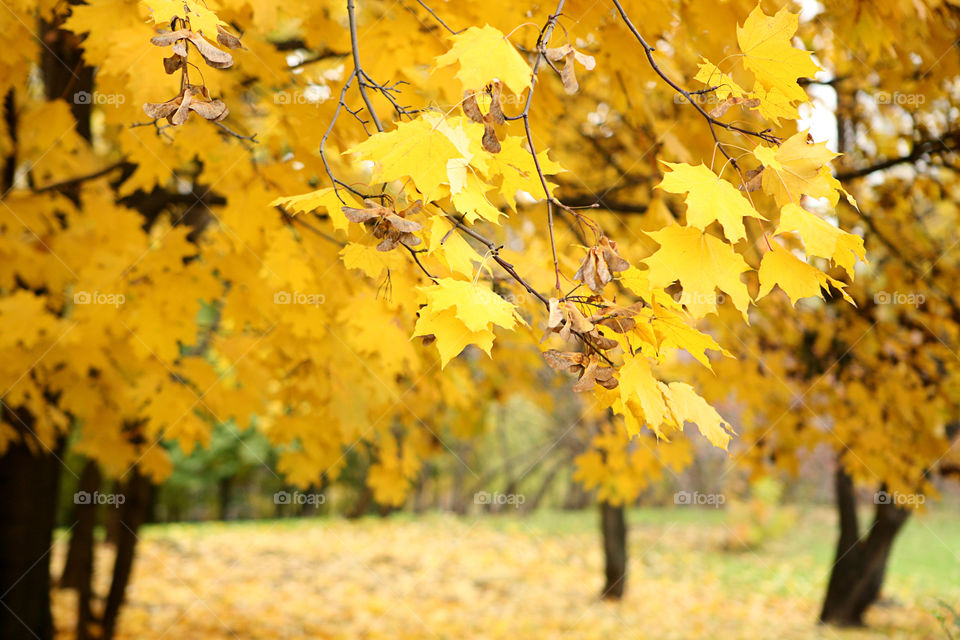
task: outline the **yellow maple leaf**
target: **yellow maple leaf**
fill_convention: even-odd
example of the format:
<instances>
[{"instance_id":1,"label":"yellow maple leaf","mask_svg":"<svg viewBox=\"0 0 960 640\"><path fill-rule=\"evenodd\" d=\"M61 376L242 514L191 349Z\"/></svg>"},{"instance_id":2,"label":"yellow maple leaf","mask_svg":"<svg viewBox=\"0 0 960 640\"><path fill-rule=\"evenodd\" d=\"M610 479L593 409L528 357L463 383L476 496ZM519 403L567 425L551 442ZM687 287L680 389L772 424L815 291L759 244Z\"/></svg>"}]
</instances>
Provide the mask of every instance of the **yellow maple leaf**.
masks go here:
<instances>
[{"instance_id":1,"label":"yellow maple leaf","mask_svg":"<svg viewBox=\"0 0 960 640\"><path fill-rule=\"evenodd\" d=\"M694 166L689 164L663 162L670 170L656 187L674 194L687 194L685 199L687 224L704 230L715 221L719 222L723 228L725 235L733 244L746 237L743 217L752 217L765 220L761 213L757 212L741 192L729 182L723 179L704 164Z\"/></svg>"},{"instance_id":2,"label":"yellow maple leaf","mask_svg":"<svg viewBox=\"0 0 960 640\"><path fill-rule=\"evenodd\" d=\"M803 240L807 255L821 257L833 260L837 265L845 270L852 279L854 275L854 267L857 259L866 262L864 242L861 237L844 231L793 203L782 206L779 226L774 235L778 235L789 232L797 232Z\"/></svg>"},{"instance_id":3,"label":"yellow maple leaf","mask_svg":"<svg viewBox=\"0 0 960 640\"><path fill-rule=\"evenodd\" d=\"M494 338L493 330L485 329L473 331L458 317L456 308L450 308L439 311L430 311L425 308L416 322L413 335L418 336L434 335L441 360L441 368L445 368L449 361L458 355L468 346L472 344L477 346L490 356Z\"/></svg>"},{"instance_id":4,"label":"yellow maple leaf","mask_svg":"<svg viewBox=\"0 0 960 640\"><path fill-rule=\"evenodd\" d=\"M799 204L802 194L815 198L824 197L834 206L839 200L838 184L831 174L827 163L839 155L827 148L825 142L813 144L807 142L807 131L801 131L787 139L779 148L758 145L754 150L754 155L764 166L762 185L764 191L774 196L779 206L791 203Z\"/></svg>"},{"instance_id":5,"label":"yellow maple leaf","mask_svg":"<svg viewBox=\"0 0 960 640\"><path fill-rule=\"evenodd\" d=\"M270 202L270 206L280 206L289 213L294 214L302 212L309 212L322 209L327 213L335 229L340 230L346 230L349 226L349 222L341 210L343 206L357 207L361 206L358 199L345 190L341 190L339 198L333 187L327 187L300 195L281 197ZM345 204L340 198L344 198Z\"/></svg>"},{"instance_id":6,"label":"yellow maple leaf","mask_svg":"<svg viewBox=\"0 0 960 640\"><path fill-rule=\"evenodd\" d=\"M706 354L708 350L717 351L728 357L732 357L731 353L724 349L709 335L702 332L691 326L679 315L662 307L658 306L650 320L650 324L658 341L659 348L671 348L684 350L705 366L712 369L710 362Z\"/></svg>"},{"instance_id":7,"label":"yellow maple leaf","mask_svg":"<svg viewBox=\"0 0 960 640\"><path fill-rule=\"evenodd\" d=\"M500 193L512 207L516 207L515 195L519 191L525 191L538 198L544 197L543 190L532 155L526 146L526 138L519 136L508 136L502 141L500 153L491 154L491 169L488 177L498 174L503 177L500 186ZM560 164L550 159L546 149L540 149L536 155L541 170L545 176L562 172L563 168ZM547 180L548 189L553 185Z\"/></svg>"},{"instance_id":8,"label":"yellow maple leaf","mask_svg":"<svg viewBox=\"0 0 960 640\"><path fill-rule=\"evenodd\" d=\"M399 123L394 131L377 133L366 140L346 150L343 154L351 154L361 160L368 160L374 162L373 182L382 182L410 178L428 202L440 197L441 185L458 184L463 163L457 161L467 160L457 145L462 143L462 139L452 140L447 134L457 132L458 128L453 126L439 126L437 114L428 114L412 121ZM453 173L447 171L449 165Z\"/></svg>"},{"instance_id":9,"label":"yellow maple leaf","mask_svg":"<svg viewBox=\"0 0 960 640\"><path fill-rule=\"evenodd\" d=\"M455 75L462 83L464 89L477 90L483 87L495 79L500 79L514 94L518 95L531 86L531 70L528 64L501 32L489 24L481 28L473 26L458 34L449 37L454 43L448 52L436 58L434 65L438 68L458 63L460 68Z\"/></svg>"},{"instance_id":10,"label":"yellow maple leaf","mask_svg":"<svg viewBox=\"0 0 960 640\"><path fill-rule=\"evenodd\" d=\"M833 285L848 301L854 302L843 289L844 284L796 257L788 250L774 242L772 250L764 253L758 273L760 288L757 297L765 297L777 285L787 294L793 304L803 297L823 297L820 289Z\"/></svg>"},{"instance_id":11,"label":"yellow maple leaf","mask_svg":"<svg viewBox=\"0 0 960 640\"><path fill-rule=\"evenodd\" d=\"M691 422L697 426L701 434L707 438L714 446L726 450L733 431L730 426L709 403L696 393L691 385L683 383L673 382L666 386L669 391L664 394L669 408L679 428L686 422Z\"/></svg>"},{"instance_id":12,"label":"yellow maple leaf","mask_svg":"<svg viewBox=\"0 0 960 640\"><path fill-rule=\"evenodd\" d=\"M499 218L505 214L492 204L485 194L495 188L480 179L472 172L466 175L466 188L453 195L452 202L457 211L463 214L466 221L472 223L481 218L499 225Z\"/></svg>"},{"instance_id":13,"label":"yellow maple leaf","mask_svg":"<svg viewBox=\"0 0 960 640\"><path fill-rule=\"evenodd\" d=\"M729 244L694 227L686 227L675 224L658 231L647 234L661 246L656 252L643 262L649 267L648 279L653 287L665 287L678 280L683 288L682 302L693 317L698 318L710 313L715 313L718 302L722 301L716 294L717 288L729 295L734 305L745 317L750 298L746 285L740 280L740 274L750 269L749 265Z\"/></svg>"},{"instance_id":14,"label":"yellow maple leaf","mask_svg":"<svg viewBox=\"0 0 960 640\"><path fill-rule=\"evenodd\" d=\"M618 387L628 433L632 436L638 433L644 424L654 431L658 437L663 437L660 428L663 423L667 408L662 393L657 385L657 380L651 371L649 363L645 357L632 355L628 353L624 355L624 363L617 372L619 383Z\"/></svg>"},{"instance_id":15,"label":"yellow maple leaf","mask_svg":"<svg viewBox=\"0 0 960 640\"><path fill-rule=\"evenodd\" d=\"M428 301L428 310L435 311L456 308L457 316L471 332L490 328L495 325L510 329L523 321L517 313L514 306L491 290L478 284L451 278L439 278L434 285L422 288Z\"/></svg>"},{"instance_id":16,"label":"yellow maple leaf","mask_svg":"<svg viewBox=\"0 0 960 640\"><path fill-rule=\"evenodd\" d=\"M716 87L712 94L717 98L721 100L731 97L742 98L746 96L748 92L732 79L729 75L724 73L716 66L704 58L698 66L698 71L694 78L708 87Z\"/></svg>"},{"instance_id":17,"label":"yellow maple leaf","mask_svg":"<svg viewBox=\"0 0 960 640\"><path fill-rule=\"evenodd\" d=\"M433 254L437 253L442 256L451 270L469 277L473 275L474 269L474 262L480 262L480 257L477 253L464 239L459 232L452 228L450 222L442 216L435 216L430 219L428 253Z\"/></svg>"},{"instance_id":18,"label":"yellow maple leaf","mask_svg":"<svg viewBox=\"0 0 960 640\"><path fill-rule=\"evenodd\" d=\"M792 101L803 102L807 99L806 92L797 82L798 77L811 77L820 69L812 60L810 52L794 48L790 42L798 27L798 14L792 14L786 6L773 16L766 16L759 3L747 18L743 26L737 28L737 39L742 52L744 67L753 73L757 82L769 91L775 89Z\"/></svg>"},{"instance_id":19,"label":"yellow maple leaf","mask_svg":"<svg viewBox=\"0 0 960 640\"><path fill-rule=\"evenodd\" d=\"M339 253L347 269L358 269L370 277L378 279L385 269L399 267L402 263L402 257L396 252L382 252L377 250L375 246L371 246L355 242L350 242Z\"/></svg>"}]
</instances>

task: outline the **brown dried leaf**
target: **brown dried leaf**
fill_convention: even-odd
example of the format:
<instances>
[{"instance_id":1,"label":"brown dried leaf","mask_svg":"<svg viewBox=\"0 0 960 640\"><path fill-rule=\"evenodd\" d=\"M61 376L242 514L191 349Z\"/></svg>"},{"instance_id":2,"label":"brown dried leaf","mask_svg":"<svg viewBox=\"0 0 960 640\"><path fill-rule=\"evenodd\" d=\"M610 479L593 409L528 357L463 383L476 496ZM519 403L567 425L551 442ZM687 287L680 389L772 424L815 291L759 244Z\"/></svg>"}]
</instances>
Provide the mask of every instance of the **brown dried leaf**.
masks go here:
<instances>
[{"instance_id":1,"label":"brown dried leaf","mask_svg":"<svg viewBox=\"0 0 960 640\"><path fill-rule=\"evenodd\" d=\"M185 29L181 29L176 31L168 31L160 33L151 38L150 42L157 46L169 46L178 40L187 38L188 34L192 34L192 31Z\"/></svg>"},{"instance_id":2,"label":"brown dried leaf","mask_svg":"<svg viewBox=\"0 0 960 640\"><path fill-rule=\"evenodd\" d=\"M197 113L202 117L209 121L218 122L223 120L229 115L229 111L225 103L218 99L210 101L191 101L189 108Z\"/></svg>"},{"instance_id":3,"label":"brown dried leaf","mask_svg":"<svg viewBox=\"0 0 960 640\"><path fill-rule=\"evenodd\" d=\"M552 349L543 352L543 358L550 367L558 371L564 371L577 372L582 368L583 354L576 352L564 352Z\"/></svg>"},{"instance_id":4,"label":"brown dried leaf","mask_svg":"<svg viewBox=\"0 0 960 640\"><path fill-rule=\"evenodd\" d=\"M580 63L585 69L589 71L594 69L596 65L596 62L593 56L576 51L575 56L576 61Z\"/></svg>"},{"instance_id":5,"label":"brown dried leaf","mask_svg":"<svg viewBox=\"0 0 960 640\"><path fill-rule=\"evenodd\" d=\"M620 345L617 341L601 335L596 331L589 332L589 335L591 344L600 349L605 350L612 349Z\"/></svg>"},{"instance_id":6,"label":"brown dried leaf","mask_svg":"<svg viewBox=\"0 0 960 640\"><path fill-rule=\"evenodd\" d=\"M502 83L498 80L494 80L490 85L491 104L490 106L489 115L495 124L505 124L505 116L501 107Z\"/></svg>"},{"instance_id":7,"label":"brown dried leaf","mask_svg":"<svg viewBox=\"0 0 960 640\"><path fill-rule=\"evenodd\" d=\"M596 293L601 293L606 282L601 281L598 277L597 272L597 256L595 251L592 247L588 252L575 274L574 278L579 280Z\"/></svg>"},{"instance_id":8,"label":"brown dried leaf","mask_svg":"<svg viewBox=\"0 0 960 640\"><path fill-rule=\"evenodd\" d=\"M744 175L745 183L740 185L739 189L742 191L753 192L760 190L762 186L762 173L764 169L763 164L757 168L749 171Z\"/></svg>"},{"instance_id":9,"label":"brown dried leaf","mask_svg":"<svg viewBox=\"0 0 960 640\"><path fill-rule=\"evenodd\" d=\"M422 225L416 221L408 220L395 213L391 212L385 215L384 219L392 225L398 231L407 233L417 231L422 229Z\"/></svg>"},{"instance_id":10,"label":"brown dried leaf","mask_svg":"<svg viewBox=\"0 0 960 640\"><path fill-rule=\"evenodd\" d=\"M625 333L631 330L635 327L636 323L632 318L626 317L608 317L599 320L595 320L596 323L611 329L617 333Z\"/></svg>"},{"instance_id":11,"label":"brown dried leaf","mask_svg":"<svg viewBox=\"0 0 960 640\"><path fill-rule=\"evenodd\" d=\"M553 329L559 327L564 318L563 313L560 308L559 299L555 298L550 298L548 303L549 313L547 323L548 328Z\"/></svg>"},{"instance_id":12,"label":"brown dried leaf","mask_svg":"<svg viewBox=\"0 0 960 640\"><path fill-rule=\"evenodd\" d=\"M574 303L566 302L564 303L568 321L574 331L581 333L586 333L593 330L594 326L579 310Z\"/></svg>"},{"instance_id":13,"label":"brown dried leaf","mask_svg":"<svg viewBox=\"0 0 960 640\"><path fill-rule=\"evenodd\" d=\"M422 200L419 199L397 214L404 216L408 216L413 215L417 213L422 210L423 205Z\"/></svg>"},{"instance_id":14,"label":"brown dried leaf","mask_svg":"<svg viewBox=\"0 0 960 640\"><path fill-rule=\"evenodd\" d=\"M184 62L184 57L175 54L163 59L164 69L167 74L172 74L183 66Z\"/></svg>"},{"instance_id":15,"label":"brown dried leaf","mask_svg":"<svg viewBox=\"0 0 960 640\"><path fill-rule=\"evenodd\" d=\"M739 104L748 109L759 106L760 102L758 99L747 99L731 96L730 96L718 104L718 106L708 112L711 117L716 118L722 117L729 109L731 107Z\"/></svg>"},{"instance_id":16,"label":"brown dried leaf","mask_svg":"<svg viewBox=\"0 0 960 640\"><path fill-rule=\"evenodd\" d=\"M349 220L356 223L362 223L379 216L378 210L366 208L362 209L344 206L342 207L342 211L347 218Z\"/></svg>"},{"instance_id":17,"label":"brown dried leaf","mask_svg":"<svg viewBox=\"0 0 960 640\"><path fill-rule=\"evenodd\" d=\"M482 147L490 153L499 153L501 150L501 145L494 128L489 115L483 117L483 121L485 129L482 139Z\"/></svg>"},{"instance_id":18,"label":"brown dried leaf","mask_svg":"<svg viewBox=\"0 0 960 640\"><path fill-rule=\"evenodd\" d=\"M187 50L182 41L186 40L193 44L209 66L220 69L229 68L233 63L233 59L230 54L210 44L203 36L188 29L181 29L176 31L162 33L151 38L151 43L157 46L168 46L173 45L173 53L176 55L187 56Z\"/></svg>"},{"instance_id":19,"label":"brown dried leaf","mask_svg":"<svg viewBox=\"0 0 960 640\"><path fill-rule=\"evenodd\" d=\"M630 267L629 263L617 253L617 246L615 241L609 240L606 236L602 236L600 240L600 246L604 258L610 271L615 272L625 271Z\"/></svg>"},{"instance_id":20,"label":"brown dried leaf","mask_svg":"<svg viewBox=\"0 0 960 640\"><path fill-rule=\"evenodd\" d=\"M168 121L172 124L178 126L184 124L187 120L189 116L190 104L192 102L193 92L189 86L184 91L182 100L178 108L172 115L168 117Z\"/></svg>"},{"instance_id":21,"label":"brown dried leaf","mask_svg":"<svg viewBox=\"0 0 960 640\"><path fill-rule=\"evenodd\" d=\"M422 240L418 237L411 233L405 232L399 234L399 241L403 244L409 246L416 246L421 244Z\"/></svg>"},{"instance_id":22,"label":"brown dried leaf","mask_svg":"<svg viewBox=\"0 0 960 640\"><path fill-rule=\"evenodd\" d=\"M230 49L244 49L243 45L238 37L230 33L220 25L217 25L217 39L218 43Z\"/></svg>"},{"instance_id":23,"label":"brown dried leaf","mask_svg":"<svg viewBox=\"0 0 960 640\"><path fill-rule=\"evenodd\" d=\"M607 389L614 389L619 385L619 381L614 377L611 377L606 379L602 380L598 378L596 383ZM612 368L607 367L607 368L612 370Z\"/></svg>"},{"instance_id":24,"label":"brown dried leaf","mask_svg":"<svg viewBox=\"0 0 960 640\"><path fill-rule=\"evenodd\" d=\"M464 94L464 99L461 106L465 115L473 121L478 123L483 122L483 115L480 109L474 92L466 91Z\"/></svg>"},{"instance_id":25,"label":"brown dried leaf","mask_svg":"<svg viewBox=\"0 0 960 640\"><path fill-rule=\"evenodd\" d=\"M222 69L229 68L234 63L231 54L216 47L211 44L199 34L189 31L186 37L197 49L200 54L208 65L213 68Z\"/></svg>"},{"instance_id":26,"label":"brown dried leaf","mask_svg":"<svg viewBox=\"0 0 960 640\"><path fill-rule=\"evenodd\" d=\"M572 49L566 56L564 67L561 70L561 78L565 91L569 95L575 95L579 88L579 85L575 73L574 60L575 62L575 53Z\"/></svg>"},{"instance_id":27,"label":"brown dried leaf","mask_svg":"<svg viewBox=\"0 0 960 640\"><path fill-rule=\"evenodd\" d=\"M181 103L182 97L178 96L171 100L163 103L146 103L142 106L144 111L151 119L156 120L162 118L167 118L176 112Z\"/></svg>"},{"instance_id":28,"label":"brown dried leaf","mask_svg":"<svg viewBox=\"0 0 960 640\"><path fill-rule=\"evenodd\" d=\"M596 355L591 355L588 360L587 366L584 368L583 372L578 381L572 388L573 391L578 392L584 392L592 389L596 381L596 371L598 364L598 360Z\"/></svg>"},{"instance_id":29,"label":"brown dried leaf","mask_svg":"<svg viewBox=\"0 0 960 640\"><path fill-rule=\"evenodd\" d=\"M379 243L376 247L378 251L385 252L390 251L396 248L399 244L399 238L397 234L390 234Z\"/></svg>"},{"instance_id":30,"label":"brown dried leaf","mask_svg":"<svg viewBox=\"0 0 960 640\"><path fill-rule=\"evenodd\" d=\"M573 47L569 44L567 44L562 46L553 48L549 48L544 51L546 58L552 62L557 62L566 57L569 53L573 51Z\"/></svg>"}]
</instances>

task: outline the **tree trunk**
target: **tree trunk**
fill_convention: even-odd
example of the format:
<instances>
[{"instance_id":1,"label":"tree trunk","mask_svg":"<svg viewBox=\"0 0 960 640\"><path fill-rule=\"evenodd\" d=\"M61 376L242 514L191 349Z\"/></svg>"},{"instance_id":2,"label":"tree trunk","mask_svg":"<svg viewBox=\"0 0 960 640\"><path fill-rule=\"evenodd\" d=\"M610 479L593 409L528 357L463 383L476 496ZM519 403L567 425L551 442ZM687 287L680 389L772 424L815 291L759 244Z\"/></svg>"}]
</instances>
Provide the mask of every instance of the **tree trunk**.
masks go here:
<instances>
[{"instance_id":1,"label":"tree trunk","mask_svg":"<svg viewBox=\"0 0 960 640\"><path fill-rule=\"evenodd\" d=\"M112 545L116 546L118 542L122 529L121 519L123 511L121 508L114 507L106 510L105 521L105 542ZM118 480L113 480L111 488L112 493L116 495L124 492L124 488Z\"/></svg>"},{"instance_id":2,"label":"tree trunk","mask_svg":"<svg viewBox=\"0 0 960 640\"><path fill-rule=\"evenodd\" d=\"M606 502L601 502L601 527L603 540L605 560L605 572L606 582L601 595L606 599L621 599L625 589L627 559L625 514L623 506L614 506Z\"/></svg>"},{"instance_id":3,"label":"tree trunk","mask_svg":"<svg viewBox=\"0 0 960 640\"><path fill-rule=\"evenodd\" d=\"M116 555L110 589L107 597L103 615L101 640L109 640L113 637L119 612L122 605L132 569L135 550L138 539L137 534L146 517L151 502L150 495L152 488L148 480L135 468L130 472L127 481L117 484L125 498L123 504L118 507L119 513L116 543Z\"/></svg>"},{"instance_id":4,"label":"tree trunk","mask_svg":"<svg viewBox=\"0 0 960 640\"><path fill-rule=\"evenodd\" d=\"M98 464L90 459L85 465L81 474L74 500L75 507L71 520L73 524L67 558L59 580L59 587L63 589L75 589L77 593L77 640L85 640L89 637L88 626L92 618L90 603L93 595L92 586L94 559L94 533L97 517L97 503L93 499L93 495L100 489L101 477Z\"/></svg>"},{"instance_id":5,"label":"tree trunk","mask_svg":"<svg viewBox=\"0 0 960 640\"><path fill-rule=\"evenodd\" d=\"M863 626L863 614L871 604L877 600L885 575L886 566L895 536L909 517L910 511L897 506L888 501L876 505L875 517L868 534L864 538L860 538L856 510L856 500L852 480L842 467L838 467L835 480L840 527L836 556L820 616L820 622L843 626Z\"/></svg>"},{"instance_id":6,"label":"tree trunk","mask_svg":"<svg viewBox=\"0 0 960 640\"><path fill-rule=\"evenodd\" d=\"M57 452L33 454L24 443L11 444L0 460L0 603L0 638L7 640L47 640L52 639L54 630L50 607L50 555L61 465Z\"/></svg>"},{"instance_id":7,"label":"tree trunk","mask_svg":"<svg viewBox=\"0 0 960 640\"><path fill-rule=\"evenodd\" d=\"M231 477L223 477L218 480L217 505L217 519L223 521L228 519L230 505L233 491L233 482Z\"/></svg>"}]
</instances>

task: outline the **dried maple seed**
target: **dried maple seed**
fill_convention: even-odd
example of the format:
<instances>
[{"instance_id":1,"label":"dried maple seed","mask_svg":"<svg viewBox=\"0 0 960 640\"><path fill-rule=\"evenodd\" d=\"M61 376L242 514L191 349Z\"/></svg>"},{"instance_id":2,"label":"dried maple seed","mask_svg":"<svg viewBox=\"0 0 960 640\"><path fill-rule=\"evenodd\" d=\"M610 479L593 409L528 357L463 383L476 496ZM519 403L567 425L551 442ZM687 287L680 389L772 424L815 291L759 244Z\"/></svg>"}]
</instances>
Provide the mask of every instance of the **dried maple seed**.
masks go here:
<instances>
[{"instance_id":1,"label":"dried maple seed","mask_svg":"<svg viewBox=\"0 0 960 640\"><path fill-rule=\"evenodd\" d=\"M501 89L500 80L496 80L485 88L484 92L491 96L491 105L490 110L487 114L483 114L476 99L476 92L468 91L464 92L464 99L461 104L464 114L473 121L484 125L484 131L481 141L482 147L490 153L500 153L501 145L496 133L494 125L504 123L505 119L499 104Z\"/></svg>"},{"instance_id":2,"label":"dried maple seed","mask_svg":"<svg viewBox=\"0 0 960 640\"><path fill-rule=\"evenodd\" d=\"M490 153L499 153L501 150L501 145L497 136L489 113L482 119L485 127L481 142L484 149Z\"/></svg>"},{"instance_id":3,"label":"dried maple seed","mask_svg":"<svg viewBox=\"0 0 960 640\"><path fill-rule=\"evenodd\" d=\"M173 52L178 55L187 56L187 51L182 41L188 41L195 46L197 50L209 66L220 69L229 68L233 63L232 55L212 45L201 35L189 29L181 29L176 31L162 33L151 38L151 43L157 46L173 46Z\"/></svg>"},{"instance_id":4,"label":"dried maple seed","mask_svg":"<svg viewBox=\"0 0 960 640\"><path fill-rule=\"evenodd\" d=\"M422 201L418 200L401 211L385 207L373 200L368 199L364 201L366 208L341 207L343 212L350 222L365 223L373 227L373 236L382 240L377 246L378 251L389 251L402 244L409 246L415 246L421 243L421 239L412 233L422 229L422 225L415 221L407 219L406 216L415 214L422 209Z\"/></svg>"},{"instance_id":5,"label":"dried maple seed","mask_svg":"<svg viewBox=\"0 0 960 640\"><path fill-rule=\"evenodd\" d=\"M602 293L604 286L612 280L612 272L623 271L629 268L629 263L616 252L616 243L603 236L598 245L590 248L574 277L582 282L595 293Z\"/></svg>"},{"instance_id":6,"label":"dried maple seed","mask_svg":"<svg viewBox=\"0 0 960 640\"><path fill-rule=\"evenodd\" d=\"M462 103L462 109L465 115L473 121L479 123L483 122L483 115L480 109L477 101L475 92L467 91L464 94L464 99Z\"/></svg>"},{"instance_id":7,"label":"dried maple seed","mask_svg":"<svg viewBox=\"0 0 960 640\"><path fill-rule=\"evenodd\" d=\"M487 87L487 91L491 97L491 102L489 115L495 124L504 124L506 120L501 107L502 89L502 84L500 80L495 80Z\"/></svg>"},{"instance_id":8,"label":"dried maple seed","mask_svg":"<svg viewBox=\"0 0 960 640\"><path fill-rule=\"evenodd\" d=\"M715 118L719 118L726 114L730 107L740 104L746 109L758 107L761 102L757 99L748 99L731 96L717 104L719 105L708 112L711 117Z\"/></svg>"},{"instance_id":9,"label":"dried maple seed","mask_svg":"<svg viewBox=\"0 0 960 640\"><path fill-rule=\"evenodd\" d=\"M757 168L749 171L744 175L745 182L738 187L740 191L754 192L760 190L762 186L762 173L764 169L762 165Z\"/></svg>"},{"instance_id":10,"label":"dried maple seed","mask_svg":"<svg viewBox=\"0 0 960 640\"><path fill-rule=\"evenodd\" d=\"M600 366L598 354L587 355L576 352L563 352L555 350L548 350L542 354L545 361L554 370L578 374L578 381L571 389L576 392L590 391L596 383L608 389L614 388L619 384L614 375L614 368L607 366Z\"/></svg>"},{"instance_id":11,"label":"dried maple seed","mask_svg":"<svg viewBox=\"0 0 960 640\"><path fill-rule=\"evenodd\" d=\"M175 54L163 59L164 69L167 74L171 74L184 66L185 59L183 56Z\"/></svg>"},{"instance_id":12,"label":"dried maple seed","mask_svg":"<svg viewBox=\"0 0 960 640\"><path fill-rule=\"evenodd\" d=\"M238 37L228 32L228 31L218 24L217 29L217 42L222 45L230 49L244 49L243 45Z\"/></svg>"},{"instance_id":13,"label":"dried maple seed","mask_svg":"<svg viewBox=\"0 0 960 640\"><path fill-rule=\"evenodd\" d=\"M578 91L579 85L575 73L575 62L578 62L588 71L595 68L595 59L591 56L576 51L571 45L567 44L560 47L546 49L545 54L548 60L552 62L557 62L564 59L564 65L560 72L562 83L567 94L572 95Z\"/></svg>"}]
</instances>

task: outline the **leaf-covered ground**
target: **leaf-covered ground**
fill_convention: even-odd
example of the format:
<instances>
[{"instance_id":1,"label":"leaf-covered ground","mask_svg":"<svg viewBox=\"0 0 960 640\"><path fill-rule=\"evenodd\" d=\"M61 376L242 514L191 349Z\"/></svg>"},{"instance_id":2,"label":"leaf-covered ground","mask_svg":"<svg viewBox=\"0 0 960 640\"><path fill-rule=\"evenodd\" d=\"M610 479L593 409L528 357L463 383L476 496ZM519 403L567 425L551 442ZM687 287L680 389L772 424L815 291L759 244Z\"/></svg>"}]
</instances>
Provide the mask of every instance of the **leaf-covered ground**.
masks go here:
<instances>
[{"instance_id":1,"label":"leaf-covered ground","mask_svg":"<svg viewBox=\"0 0 960 640\"><path fill-rule=\"evenodd\" d=\"M934 615L939 600L960 604L960 518L943 510L912 521L896 545L883 605L871 611L868 630L844 631L814 625L834 533L828 510L807 511L791 535L771 541L755 552L726 552L719 549L729 533L721 511L675 509L631 512L629 595L618 604L598 600L602 563L593 513L541 513L527 518L511 517L459 518L447 515L360 520L312 519L246 523L158 526L145 529L119 635L121 639L492 638L779 638L802 639L947 638ZM59 629L71 627L73 603L69 593L55 593L55 613ZM100 553L100 584L110 566L106 553ZM63 542L54 549L54 569L63 562Z\"/></svg>"}]
</instances>

